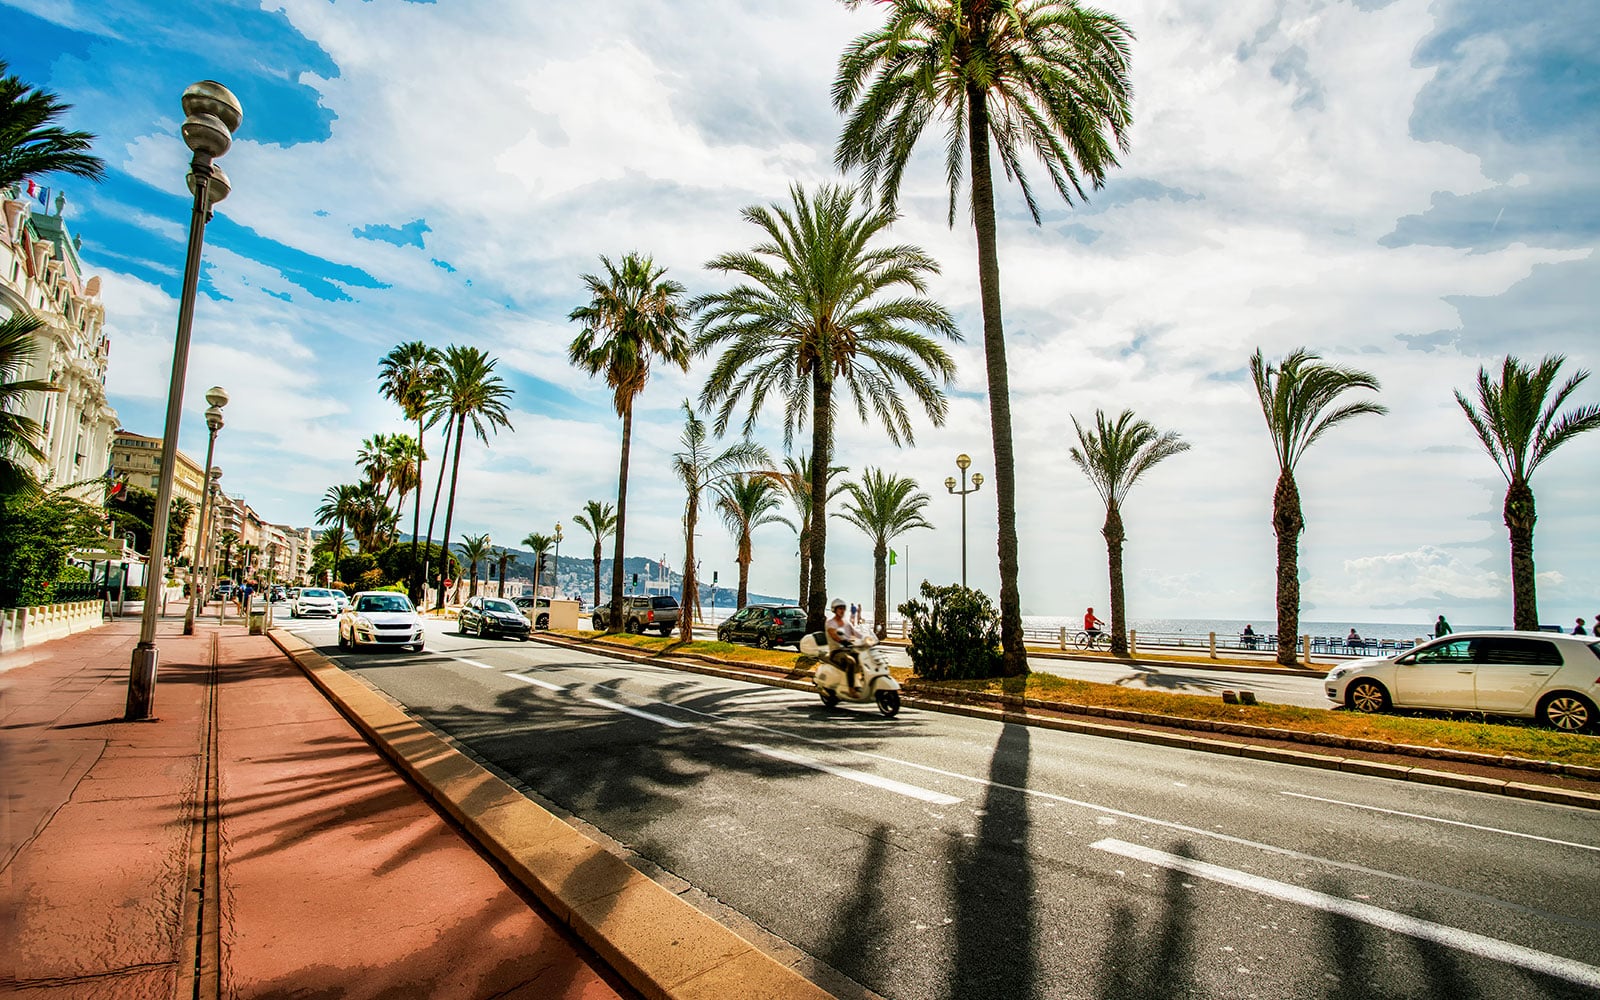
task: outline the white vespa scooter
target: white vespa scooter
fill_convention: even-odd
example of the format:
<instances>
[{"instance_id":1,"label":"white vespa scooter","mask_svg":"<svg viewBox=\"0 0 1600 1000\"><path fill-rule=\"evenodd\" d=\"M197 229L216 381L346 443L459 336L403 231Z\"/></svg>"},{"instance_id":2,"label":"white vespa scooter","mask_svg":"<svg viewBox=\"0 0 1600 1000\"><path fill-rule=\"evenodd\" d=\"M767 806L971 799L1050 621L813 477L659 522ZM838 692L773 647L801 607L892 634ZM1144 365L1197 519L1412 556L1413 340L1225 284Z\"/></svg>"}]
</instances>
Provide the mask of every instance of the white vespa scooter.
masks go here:
<instances>
[{"instance_id":1,"label":"white vespa scooter","mask_svg":"<svg viewBox=\"0 0 1600 1000\"><path fill-rule=\"evenodd\" d=\"M829 639L827 632L808 633L799 643L800 652L817 660L813 681L825 706L833 708L842 701L860 704L875 702L880 712L887 717L894 717L900 709L899 684L890 674L886 661L877 650L875 637L868 635L849 646L859 659L859 696L851 696L848 676L843 668L832 662L828 655L840 647Z\"/></svg>"}]
</instances>

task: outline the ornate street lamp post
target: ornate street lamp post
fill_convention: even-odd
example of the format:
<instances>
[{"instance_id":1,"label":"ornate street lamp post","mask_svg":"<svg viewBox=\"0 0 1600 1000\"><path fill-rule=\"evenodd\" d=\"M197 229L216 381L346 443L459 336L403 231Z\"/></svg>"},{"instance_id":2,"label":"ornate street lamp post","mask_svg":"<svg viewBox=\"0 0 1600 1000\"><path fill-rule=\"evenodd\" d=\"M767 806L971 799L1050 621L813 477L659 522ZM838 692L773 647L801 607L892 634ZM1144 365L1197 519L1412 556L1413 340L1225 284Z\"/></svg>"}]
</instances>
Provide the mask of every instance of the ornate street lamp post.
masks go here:
<instances>
[{"instance_id":1,"label":"ornate street lamp post","mask_svg":"<svg viewBox=\"0 0 1600 1000\"><path fill-rule=\"evenodd\" d=\"M209 510L210 492L209 485L212 477L214 449L217 434L224 425L222 409L227 403L229 398L225 390L214 386L206 394L206 400L210 404L205 415L209 433L206 457L206 478L202 484L202 499L193 554L191 558L189 575L190 595L183 631L184 635L193 635L200 588L203 583L199 565L205 552L207 517Z\"/></svg>"},{"instance_id":2,"label":"ornate street lamp post","mask_svg":"<svg viewBox=\"0 0 1600 1000\"><path fill-rule=\"evenodd\" d=\"M967 548L966 533L967 509L966 496L979 490L984 480L982 473L973 473L971 488L967 487L967 470L971 463L970 457L964 453L957 456L956 463L961 473L961 490L956 489L957 483L955 477L949 477L944 481L948 492L961 497L961 562L962 570L961 577L963 589L967 586Z\"/></svg>"},{"instance_id":3,"label":"ornate street lamp post","mask_svg":"<svg viewBox=\"0 0 1600 1000\"><path fill-rule=\"evenodd\" d=\"M159 655L155 642L159 598L155 590L164 586L164 554L182 409L193 312L205 229L213 206L225 198L230 189L226 176L212 162L226 153L242 118L242 109L234 95L223 85L209 80L192 84L181 97L186 119L180 130L193 155L188 180L193 199L162 450L162 464L153 519L151 547L146 575L146 592L139 640L131 655L129 683L124 719L136 721L151 719Z\"/></svg>"},{"instance_id":4,"label":"ornate street lamp post","mask_svg":"<svg viewBox=\"0 0 1600 1000\"><path fill-rule=\"evenodd\" d=\"M556 522L554 534L555 550L555 565L552 574L552 583L551 600L558 596L556 592L559 584L559 554L560 544L563 536L561 522Z\"/></svg>"}]
</instances>

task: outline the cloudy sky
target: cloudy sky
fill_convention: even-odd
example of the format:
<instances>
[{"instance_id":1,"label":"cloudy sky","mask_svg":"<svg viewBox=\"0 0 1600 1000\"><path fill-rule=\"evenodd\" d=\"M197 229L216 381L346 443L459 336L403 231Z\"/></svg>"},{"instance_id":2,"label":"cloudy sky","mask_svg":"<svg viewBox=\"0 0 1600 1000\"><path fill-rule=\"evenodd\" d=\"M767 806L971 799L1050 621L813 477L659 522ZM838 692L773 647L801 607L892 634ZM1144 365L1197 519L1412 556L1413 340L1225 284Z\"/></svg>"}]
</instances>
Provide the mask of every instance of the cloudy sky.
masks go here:
<instances>
[{"instance_id":1,"label":"cloudy sky","mask_svg":"<svg viewBox=\"0 0 1600 1000\"><path fill-rule=\"evenodd\" d=\"M1024 612L1057 615L1108 602L1101 506L1066 454L1073 418L1126 407L1193 444L1137 487L1126 510L1130 615L1271 619L1274 573L1270 507L1276 468L1246 367L1257 346L1274 359L1301 345L1377 375L1389 416L1357 419L1316 444L1298 472L1308 525L1300 547L1307 619L1509 624L1508 544L1500 513L1504 484L1451 397L1505 355L1567 354L1569 371L1600 364L1600 55L1600 7L1588 0L1507 5L1496 0L1112 0L1135 31L1132 151L1086 205L1052 203L1036 228L1014 187L1000 188L1000 245L1017 446ZM224 164L234 188L209 229L182 445L204 454L203 390L220 383L233 395L218 452L225 484L273 519L304 524L326 486L351 479L359 440L404 425L376 390L376 359L401 340L477 344L496 355L514 389L514 429L466 452L456 525L509 543L564 520L571 553L584 551L570 520L586 499L614 499L619 426L604 391L565 362L585 273L605 254L649 252L694 293L723 286L703 262L755 242L738 209L784 199L788 184L838 181L831 158L840 123L827 96L840 49L882 15L816 0L613 0L604 4L372 0L0 0L11 70L74 104L69 125L95 132L110 171L100 186L67 181L68 218L103 286L113 346L109 386L125 427L160 433L187 219L179 94L194 79L217 78L240 96L246 119ZM948 229L936 134L904 185L895 238L925 246L944 266L932 289L966 331L946 426L918 424L915 445L899 451L849 416L839 426L839 462L912 475L929 490L934 529L900 539L914 582L960 575L960 504L941 487L961 451L992 473L973 242L964 214ZM1569 445L1536 474L1541 619L1552 623L1600 613L1600 433ZM667 472L681 427L679 401L698 391L706 361L688 373L659 372L638 403L630 496L629 554L682 560L681 493ZM852 526L834 522L829 573L841 595L870 600L870 548ZM993 490L987 485L969 501L970 582L996 593ZM758 532L753 589L793 593L795 537L781 525ZM702 522L703 573L737 574L723 526ZM775 411L758 433L780 448ZM1600 400L1598 378L1580 389L1580 402Z\"/></svg>"}]
</instances>

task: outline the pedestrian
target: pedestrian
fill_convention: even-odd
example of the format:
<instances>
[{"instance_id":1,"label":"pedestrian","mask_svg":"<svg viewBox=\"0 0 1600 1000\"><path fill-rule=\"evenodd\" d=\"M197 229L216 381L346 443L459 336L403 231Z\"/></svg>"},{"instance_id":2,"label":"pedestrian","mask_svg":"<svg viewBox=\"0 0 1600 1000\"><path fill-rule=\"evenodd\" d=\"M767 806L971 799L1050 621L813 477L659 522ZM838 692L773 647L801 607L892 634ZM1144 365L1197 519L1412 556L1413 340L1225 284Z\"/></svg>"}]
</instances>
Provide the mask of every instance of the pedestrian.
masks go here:
<instances>
[{"instance_id":1,"label":"pedestrian","mask_svg":"<svg viewBox=\"0 0 1600 1000\"><path fill-rule=\"evenodd\" d=\"M1594 619L1594 624L1592 634L1597 637L1600 637L1600 614L1597 614Z\"/></svg>"},{"instance_id":2,"label":"pedestrian","mask_svg":"<svg viewBox=\"0 0 1600 1000\"><path fill-rule=\"evenodd\" d=\"M1452 633L1452 628L1444 616L1439 614L1435 627L1435 638L1442 637Z\"/></svg>"},{"instance_id":3,"label":"pedestrian","mask_svg":"<svg viewBox=\"0 0 1600 1000\"><path fill-rule=\"evenodd\" d=\"M1587 634L1587 630L1585 625L1585 621L1582 617L1575 619L1575 627L1570 634L1580 636Z\"/></svg>"}]
</instances>

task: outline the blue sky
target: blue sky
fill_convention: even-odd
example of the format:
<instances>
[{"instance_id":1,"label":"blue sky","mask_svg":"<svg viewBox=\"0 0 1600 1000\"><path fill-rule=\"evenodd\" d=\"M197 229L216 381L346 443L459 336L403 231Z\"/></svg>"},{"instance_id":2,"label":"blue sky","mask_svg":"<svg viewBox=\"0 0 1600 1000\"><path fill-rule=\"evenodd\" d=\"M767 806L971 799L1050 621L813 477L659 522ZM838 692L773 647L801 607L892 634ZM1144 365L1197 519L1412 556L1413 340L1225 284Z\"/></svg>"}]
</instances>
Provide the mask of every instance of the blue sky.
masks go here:
<instances>
[{"instance_id":1,"label":"blue sky","mask_svg":"<svg viewBox=\"0 0 1600 1000\"><path fill-rule=\"evenodd\" d=\"M1600 171L1600 7L1584 0L1523 5L1457 0L1129 0L1108 4L1135 28L1133 148L1103 190L1078 207L1046 202L1042 227L1030 223L1016 188L1001 188L1001 254L1016 431L1025 612L1053 615L1107 602L1099 501L1065 455L1074 417L1127 407L1193 444L1137 487L1126 511L1130 615L1271 618L1274 556L1269 517L1275 468L1245 367L1256 347L1275 358L1300 345L1377 374L1391 414L1342 427L1314 447L1298 475L1309 525L1300 545L1307 619L1505 623L1510 611L1501 481L1450 397L1506 354L1566 353L1570 370L1600 361ZM178 96L190 81L214 77L239 95L246 118L224 165L234 189L209 229L182 445L203 452L203 390L220 383L233 395L218 453L225 484L275 520L305 523L325 487L349 479L360 439L403 426L376 391L376 359L403 339L478 344L498 356L515 394L514 430L465 455L456 529L511 542L570 518L587 499L614 499L618 428L603 391L564 362L575 329L566 321L601 253L650 252L694 293L720 286L703 262L754 240L738 209L782 199L790 182L828 183L839 122L827 97L838 51L877 16L870 5L618 1L600 6L278 0L266 5L144 0L0 0L11 70L74 104L70 125L96 133L110 172L103 185L61 182L90 272L101 274L113 345L109 389L126 427L155 434L161 422L188 212ZM839 461L914 475L931 493L934 530L908 536L912 577L950 580L959 572L959 504L939 487L960 451L991 472L971 229L948 227L936 144L907 175L895 237L925 246L944 266L932 290L967 331L946 426L918 425L915 446L896 451L851 417L838 430ZM1536 476L1541 616L1552 623L1600 614L1599 434L1561 450ZM630 554L682 558L681 493L668 476L682 399L698 390L707 362L687 374L660 372L640 400L630 495ZM870 597L870 548L851 526L836 521L829 575L845 597ZM753 589L792 593L794 535L776 526L758 532ZM987 487L969 505L971 582L995 592L993 498ZM734 576L731 541L707 518L698 541L704 570ZM758 433L779 449L776 412Z\"/></svg>"}]
</instances>

